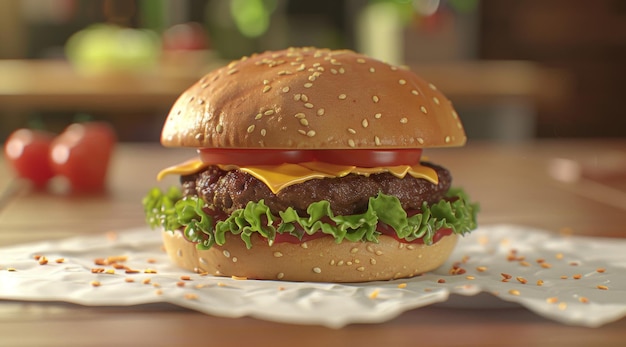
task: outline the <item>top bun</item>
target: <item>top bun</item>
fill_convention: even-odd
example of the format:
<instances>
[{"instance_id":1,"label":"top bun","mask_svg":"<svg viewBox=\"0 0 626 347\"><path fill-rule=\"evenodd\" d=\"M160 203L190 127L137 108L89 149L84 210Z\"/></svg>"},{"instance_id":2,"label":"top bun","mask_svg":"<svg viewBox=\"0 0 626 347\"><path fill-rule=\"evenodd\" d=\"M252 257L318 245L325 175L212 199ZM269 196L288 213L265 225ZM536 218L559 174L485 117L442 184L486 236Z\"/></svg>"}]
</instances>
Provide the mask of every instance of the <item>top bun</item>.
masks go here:
<instances>
[{"instance_id":1,"label":"top bun","mask_svg":"<svg viewBox=\"0 0 626 347\"><path fill-rule=\"evenodd\" d=\"M425 81L407 69L387 64L352 51L309 48L292 48L281 51L272 51L243 58L207 74L180 96L171 110L164 125L161 137L162 144L169 147L299 149L381 149L461 146L467 141L462 124L450 101L432 84Z\"/></svg>"}]
</instances>

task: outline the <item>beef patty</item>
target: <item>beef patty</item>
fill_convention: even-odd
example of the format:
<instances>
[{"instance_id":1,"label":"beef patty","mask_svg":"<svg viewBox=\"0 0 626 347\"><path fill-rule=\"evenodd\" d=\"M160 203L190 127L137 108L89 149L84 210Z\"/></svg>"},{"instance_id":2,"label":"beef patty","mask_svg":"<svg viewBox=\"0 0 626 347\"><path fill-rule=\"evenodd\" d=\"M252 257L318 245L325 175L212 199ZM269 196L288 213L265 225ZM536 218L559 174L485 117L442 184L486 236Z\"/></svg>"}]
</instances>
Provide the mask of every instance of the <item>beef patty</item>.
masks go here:
<instances>
[{"instance_id":1,"label":"beef patty","mask_svg":"<svg viewBox=\"0 0 626 347\"><path fill-rule=\"evenodd\" d=\"M198 173L181 177L184 196L198 196L210 206L229 214L238 209L244 208L248 202L263 200L274 214L292 207L302 216L306 215L306 210L310 203L322 200L328 200L334 215L348 215L366 212L369 198L381 193L398 197L405 210L419 209L424 201L430 204L442 199L450 187L452 177L447 169L430 163L421 164L430 167L436 171L438 176L438 184L434 184L424 179L415 178L409 175L400 179L388 173L373 174L369 176L352 174L339 178L314 179L284 188L275 194L261 181L254 177L238 170L224 171L215 166L210 166Z\"/></svg>"}]
</instances>

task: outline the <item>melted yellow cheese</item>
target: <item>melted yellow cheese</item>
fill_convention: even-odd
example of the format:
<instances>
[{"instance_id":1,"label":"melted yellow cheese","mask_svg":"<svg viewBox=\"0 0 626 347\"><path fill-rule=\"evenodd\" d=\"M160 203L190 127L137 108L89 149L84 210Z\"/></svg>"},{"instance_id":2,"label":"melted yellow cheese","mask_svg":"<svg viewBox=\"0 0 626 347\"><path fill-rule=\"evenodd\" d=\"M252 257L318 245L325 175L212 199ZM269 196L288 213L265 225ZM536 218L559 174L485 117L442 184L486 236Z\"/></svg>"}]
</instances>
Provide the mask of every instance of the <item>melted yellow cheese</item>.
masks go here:
<instances>
[{"instance_id":1,"label":"melted yellow cheese","mask_svg":"<svg viewBox=\"0 0 626 347\"><path fill-rule=\"evenodd\" d=\"M407 173L413 177L425 179L437 185L438 181L438 177L434 169L418 164L412 166L407 165L373 168L364 168L353 166L338 165L320 162L307 162L296 164L264 165L241 167L234 165L216 165L225 171L237 169L247 173L265 183L270 189L275 194L286 187L313 179L342 177L352 173L366 176L379 173L388 172L399 178L404 178ZM159 180L168 175L174 174L181 175L189 175L200 171L210 165L202 162L199 158L188 160L180 164L169 167L162 170L158 173L157 178Z\"/></svg>"}]
</instances>

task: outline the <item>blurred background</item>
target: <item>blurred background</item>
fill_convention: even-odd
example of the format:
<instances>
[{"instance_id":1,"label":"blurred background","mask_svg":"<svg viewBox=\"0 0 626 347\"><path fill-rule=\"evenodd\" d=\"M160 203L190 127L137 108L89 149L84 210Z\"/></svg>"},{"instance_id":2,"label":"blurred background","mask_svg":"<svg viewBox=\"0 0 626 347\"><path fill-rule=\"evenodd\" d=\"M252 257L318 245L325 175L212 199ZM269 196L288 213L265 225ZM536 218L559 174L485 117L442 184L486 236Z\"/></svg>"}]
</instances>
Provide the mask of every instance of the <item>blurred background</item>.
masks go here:
<instances>
[{"instance_id":1,"label":"blurred background","mask_svg":"<svg viewBox=\"0 0 626 347\"><path fill-rule=\"evenodd\" d=\"M443 90L455 104L464 121L470 139L491 139L499 141L521 141L533 138L626 137L626 117L621 105L626 77L626 0L525 0L325 0L307 1L285 0L1 0L0 5L0 142L18 127L39 126L58 132L74 120L87 118L111 122L122 141L157 141L163 121L171 105L179 94L204 74L242 55L292 46L313 46L352 49L392 63L406 65Z\"/></svg>"}]
</instances>

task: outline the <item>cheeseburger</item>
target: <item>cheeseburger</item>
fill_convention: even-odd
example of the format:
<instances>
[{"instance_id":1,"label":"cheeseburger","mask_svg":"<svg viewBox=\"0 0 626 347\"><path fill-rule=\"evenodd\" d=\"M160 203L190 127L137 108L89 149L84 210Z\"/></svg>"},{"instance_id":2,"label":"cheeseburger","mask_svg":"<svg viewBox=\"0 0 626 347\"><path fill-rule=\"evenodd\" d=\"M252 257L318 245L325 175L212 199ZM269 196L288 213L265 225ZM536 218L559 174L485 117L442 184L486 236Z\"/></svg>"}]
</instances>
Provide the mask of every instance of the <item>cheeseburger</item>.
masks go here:
<instances>
[{"instance_id":1,"label":"cheeseburger","mask_svg":"<svg viewBox=\"0 0 626 347\"><path fill-rule=\"evenodd\" d=\"M180 175L181 186L163 192L155 188L143 200L148 223L161 230L165 249L174 263L189 270L216 275L255 279L328 282L360 282L412 277L439 267L450 256L459 236L476 228L476 205L469 202L462 191L451 188L451 175L447 169L424 160L422 152L424 148L461 146L467 141L462 124L450 101L434 86L404 68L393 66L351 51L308 48L295 48L244 57L206 75L181 95L172 107L162 130L161 143L169 147L189 147L197 150L197 157L165 169L157 176Z\"/></svg>"}]
</instances>

